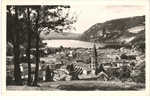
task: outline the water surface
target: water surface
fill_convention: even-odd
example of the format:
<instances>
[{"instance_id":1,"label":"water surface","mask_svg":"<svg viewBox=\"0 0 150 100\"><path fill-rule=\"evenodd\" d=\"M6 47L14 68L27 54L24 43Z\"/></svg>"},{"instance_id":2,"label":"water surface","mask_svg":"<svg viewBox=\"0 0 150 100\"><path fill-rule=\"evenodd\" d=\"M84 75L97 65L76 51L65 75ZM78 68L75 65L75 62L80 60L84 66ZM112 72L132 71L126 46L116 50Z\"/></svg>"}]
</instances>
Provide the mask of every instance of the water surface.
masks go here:
<instances>
[{"instance_id":1,"label":"water surface","mask_svg":"<svg viewBox=\"0 0 150 100\"><path fill-rule=\"evenodd\" d=\"M58 47L62 46L65 47L78 48L92 48L93 47L93 43L89 42L82 41L78 40L43 40L44 43L47 43L47 46L50 47ZM102 47L104 45L96 43L97 48L98 47Z\"/></svg>"}]
</instances>

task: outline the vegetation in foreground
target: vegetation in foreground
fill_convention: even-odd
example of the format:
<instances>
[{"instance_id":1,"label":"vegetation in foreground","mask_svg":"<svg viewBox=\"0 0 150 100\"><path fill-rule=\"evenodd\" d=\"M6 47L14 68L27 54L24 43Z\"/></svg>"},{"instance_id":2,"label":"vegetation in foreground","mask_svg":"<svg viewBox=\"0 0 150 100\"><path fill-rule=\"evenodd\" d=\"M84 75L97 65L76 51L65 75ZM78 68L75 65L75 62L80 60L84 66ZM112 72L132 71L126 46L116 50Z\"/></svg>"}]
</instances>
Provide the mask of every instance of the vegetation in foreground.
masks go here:
<instances>
[{"instance_id":1,"label":"vegetation in foreground","mask_svg":"<svg viewBox=\"0 0 150 100\"><path fill-rule=\"evenodd\" d=\"M98 90L104 90L108 91L113 90L117 91L120 90L143 90L145 87L145 85L141 83L129 82L125 82L117 81L119 82L113 81L96 81L92 80L94 81L89 80L85 81L86 80L80 80L76 81L66 81L50 82L43 82L39 83L39 87L30 87L25 85L23 86L7 86L7 89L10 90L47 90L51 91L58 90L63 90L76 91L95 90L93 91Z\"/></svg>"}]
</instances>

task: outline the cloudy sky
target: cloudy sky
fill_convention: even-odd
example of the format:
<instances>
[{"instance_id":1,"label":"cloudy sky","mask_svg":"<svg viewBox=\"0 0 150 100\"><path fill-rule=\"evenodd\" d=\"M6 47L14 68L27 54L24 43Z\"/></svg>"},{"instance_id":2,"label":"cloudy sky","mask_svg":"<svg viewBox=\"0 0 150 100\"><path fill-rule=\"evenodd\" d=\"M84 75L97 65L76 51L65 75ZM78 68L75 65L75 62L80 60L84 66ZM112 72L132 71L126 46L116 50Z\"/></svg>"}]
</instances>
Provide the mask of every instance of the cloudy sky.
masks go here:
<instances>
[{"instance_id":1,"label":"cloudy sky","mask_svg":"<svg viewBox=\"0 0 150 100\"><path fill-rule=\"evenodd\" d=\"M129 5L110 5L106 6L102 5L71 5L71 13L73 13L77 15L78 16L78 20L76 24L75 23L76 30L74 30L71 32L78 33L82 33L90 27L95 24L98 23L104 22L108 20L120 18L135 16L141 15L145 15L145 7L141 6Z\"/></svg>"}]
</instances>

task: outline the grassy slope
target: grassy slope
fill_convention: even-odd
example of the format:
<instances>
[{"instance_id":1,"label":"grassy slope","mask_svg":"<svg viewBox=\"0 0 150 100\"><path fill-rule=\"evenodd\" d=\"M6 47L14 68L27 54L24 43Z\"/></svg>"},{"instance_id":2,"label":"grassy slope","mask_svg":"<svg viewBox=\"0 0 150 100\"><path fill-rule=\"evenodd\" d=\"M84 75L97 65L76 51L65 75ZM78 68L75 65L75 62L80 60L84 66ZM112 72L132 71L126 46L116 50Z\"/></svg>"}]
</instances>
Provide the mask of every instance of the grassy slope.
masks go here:
<instances>
[{"instance_id":1,"label":"grassy slope","mask_svg":"<svg viewBox=\"0 0 150 100\"><path fill-rule=\"evenodd\" d=\"M41 87L36 87L20 86L7 86L7 89L10 90L51 90L49 91L58 90L70 90L68 91L72 90L77 91L94 90L115 90L113 91L122 90L141 90L145 88L144 84L131 82L127 82L123 83L122 82L106 81L108 82L100 81L87 81L81 80L83 81L66 81L50 82L44 82L39 84L40 86Z\"/></svg>"}]
</instances>

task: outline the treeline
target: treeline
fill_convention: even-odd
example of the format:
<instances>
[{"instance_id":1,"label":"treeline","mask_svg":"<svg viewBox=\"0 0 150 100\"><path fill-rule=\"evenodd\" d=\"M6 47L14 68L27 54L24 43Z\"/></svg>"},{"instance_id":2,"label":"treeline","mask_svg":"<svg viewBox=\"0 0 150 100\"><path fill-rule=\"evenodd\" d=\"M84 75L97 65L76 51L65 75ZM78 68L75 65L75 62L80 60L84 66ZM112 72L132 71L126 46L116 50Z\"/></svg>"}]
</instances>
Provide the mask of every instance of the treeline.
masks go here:
<instances>
[{"instance_id":1,"label":"treeline","mask_svg":"<svg viewBox=\"0 0 150 100\"><path fill-rule=\"evenodd\" d=\"M54 5L46 6L48 5L42 6L40 5L28 6L8 5L7 8L7 44L12 44L13 52L14 74L15 84L17 85L21 85L22 83L20 68L20 56L22 52L22 48L25 52L27 56L28 70L28 78L27 85L32 85L37 86L38 79L39 63L39 57L40 47L42 47L43 46L41 42L40 33L46 32L44 33L47 34L53 31L62 33L64 30L68 30L72 29L72 23L73 25L76 21L76 17L72 15L69 14L69 10L71 7L67 5ZM36 52L35 51L36 62L36 66L34 76L34 80L32 83L31 76L31 57L30 59L31 52L31 48L35 48Z\"/></svg>"},{"instance_id":2,"label":"treeline","mask_svg":"<svg viewBox=\"0 0 150 100\"><path fill-rule=\"evenodd\" d=\"M133 16L135 17L130 17L126 18L116 19L104 22L105 23L98 23L92 26L81 35L80 40L87 41L92 41L93 39L96 40L97 43L105 43L107 48L114 48L127 47L127 45L134 46L135 49L136 47L138 51L139 50L143 52L145 52L145 29L142 30L135 34L130 32L129 31L128 29L136 27L141 26L145 27L145 16ZM128 42L127 40L127 42L124 40L123 42L123 39L128 39L132 38L130 37L135 37L134 39ZM110 46L109 42L107 46L107 43L108 40L111 44ZM116 42L120 43L120 45L116 44ZM115 46L116 45L118 46Z\"/></svg>"}]
</instances>

